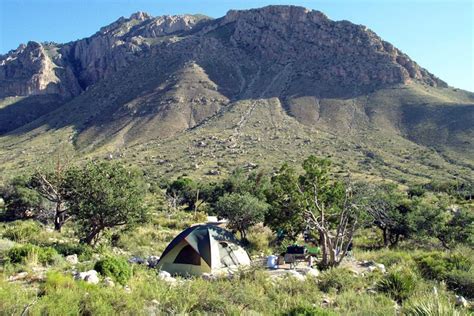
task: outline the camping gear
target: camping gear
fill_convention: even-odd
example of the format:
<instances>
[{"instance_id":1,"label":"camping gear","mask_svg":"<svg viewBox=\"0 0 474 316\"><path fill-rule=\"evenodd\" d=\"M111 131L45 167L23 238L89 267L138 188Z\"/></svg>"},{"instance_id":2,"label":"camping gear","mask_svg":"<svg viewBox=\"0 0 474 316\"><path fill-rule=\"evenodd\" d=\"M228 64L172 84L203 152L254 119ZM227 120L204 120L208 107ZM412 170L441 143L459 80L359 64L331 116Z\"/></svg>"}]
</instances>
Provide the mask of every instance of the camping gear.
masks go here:
<instances>
[{"instance_id":1,"label":"camping gear","mask_svg":"<svg viewBox=\"0 0 474 316\"><path fill-rule=\"evenodd\" d=\"M156 267L160 270L166 271L172 274L176 274L185 276L190 275L201 275L204 273L213 273L220 272L243 265L250 265L250 259L246 251L241 247L239 242L233 234L221 227L209 224L203 225L196 225L185 230L173 239L162 254L161 258Z\"/></svg>"},{"instance_id":2,"label":"camping gear","mask_svg":"<svg viewBox=\"0 0 474 316\"><path fill-rule=\"evenodd\" d=\"M309 259L310 255L307 254L307 249L303 246L293 245L287 247L287 250L284 256L284 258L285 262L290 264L290 268L295 268L299 261L300 262L305 262Z\"/></svg>"},{"instance_id":3,"label":"camping gear","mask_svg":"<svg viewBox=\"0 0 474 316\"><path fill-rule=\"evenodd\" d=\"M305 254L307 251L305 247L304 246L292 245L290 246L288 246L287 249L286 253L289 254Z\"/></svg>"},{"instance_id":4,"label":"camping gear","mask_svg":"<svg viewBox=\"0 0 474 316\"><path fill-rule=\"evenodd\" d=\"M272 255L271 255L267 257L267 267L271 269L277 269L278 267L278 256Z\"/></svg>"}]
</instances>

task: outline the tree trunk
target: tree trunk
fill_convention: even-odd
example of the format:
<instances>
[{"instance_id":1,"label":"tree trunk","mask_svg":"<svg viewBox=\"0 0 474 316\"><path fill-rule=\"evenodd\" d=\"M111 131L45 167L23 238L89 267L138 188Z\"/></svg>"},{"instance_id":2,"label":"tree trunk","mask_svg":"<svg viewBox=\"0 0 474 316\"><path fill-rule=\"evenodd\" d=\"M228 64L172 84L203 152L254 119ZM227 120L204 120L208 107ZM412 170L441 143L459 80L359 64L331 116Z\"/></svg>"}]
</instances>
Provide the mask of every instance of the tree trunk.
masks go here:
<instances>
[{"instance_id":1,"label":"tree trunk","mask_svg":"<svg viewBox=\"0 0 474 316\"><path fill-rule=\"evenodd\" d=\"M321 231L320 232L320 241L321 245L322 257L321 265L324 269L325 268L332 266L332 263L334 259L334 253L332 247L330 247L330 244L329 237L325 232Z\"/></svg>"},{"instance_id":2,"label":"tree trunk","mask_svg":"<svg viewBox=\"0 0 474 316\"><path fill-rule=\"evenodd\" d=\"M389 240L388 235L387 228L384 228L383 231L383 239L384 247L388 247L389 245Z\"/></svg>"},{"instance_id":3,"label":"tree trunk","mask_svg":"<svg viewBox=\"0 0 474 316\"><path fill-rule=\"evenodd\" d=\"M54 228L55 230L60 232L64 223L65 223L65 210L62 209L62 204L61 202L57 202L56 204L56 208L54 222Z\"/></svg>"},{"instance_id":4,"label":"tree trunk","mask_svg":"<svg viewBox=\"0 0 474 316\"><path fill-rule=\"evenodd\" d=\"M93 228L91 232L83 239L83 242L89 245L93 245L95 244L94 240L95 241L96 236L100 233L101 229L102 228L96 227L94 228Z\"/></svg>"}]
</instances>

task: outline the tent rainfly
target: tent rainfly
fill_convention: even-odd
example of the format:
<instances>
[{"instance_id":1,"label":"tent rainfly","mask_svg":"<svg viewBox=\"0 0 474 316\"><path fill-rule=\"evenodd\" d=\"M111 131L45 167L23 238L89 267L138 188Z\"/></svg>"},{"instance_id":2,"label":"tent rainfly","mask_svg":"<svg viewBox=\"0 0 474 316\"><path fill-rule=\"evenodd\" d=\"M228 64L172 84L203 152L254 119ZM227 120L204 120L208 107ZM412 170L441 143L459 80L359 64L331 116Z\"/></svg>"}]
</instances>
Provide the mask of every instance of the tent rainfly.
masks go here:
<instances>
[{"instance_id":1,"label":"tent rainfly","mask_svg":"<svg viewBox=\"0 0 474 316\"><path fill-rule=\"evenodd\" d=\"M158 269L171 273L185 276L190 275L200 275L204 273L215 273L227 269L250 264L250 259L246 251L242 248L234 235L230 232L218 226L206 224L208 225L196 225L185 230L176 237L171 242L164 251L157 265Z\"/></svg>"}]
</instances>

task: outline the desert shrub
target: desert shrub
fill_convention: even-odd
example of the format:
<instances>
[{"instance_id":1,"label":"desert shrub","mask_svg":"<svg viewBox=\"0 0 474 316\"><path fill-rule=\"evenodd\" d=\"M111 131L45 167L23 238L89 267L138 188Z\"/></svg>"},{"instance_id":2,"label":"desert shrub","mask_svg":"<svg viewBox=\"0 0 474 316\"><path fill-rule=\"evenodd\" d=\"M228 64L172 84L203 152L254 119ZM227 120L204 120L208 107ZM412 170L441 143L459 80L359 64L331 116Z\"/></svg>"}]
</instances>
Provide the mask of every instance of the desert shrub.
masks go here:
<instances>
[{"instance_id":1,"label":"desert shrub","mask_svg":"<svg viewBox=\"0 0 474 316\"><path fill-rule=\"evenodd\" d=\"M45 281L40 288L41 294L37 301L29 310L29 314L34 315L134 315L138 315L143 314L143 300L139 297L125 293L122 289L101 287L81 282L77 282L73 280L72 276L57 272L48 273Z\"/></svg>"},{"instance_id":2,"label":"desert shrub","mask_svg":"<svg viewBox=\"0 0 474 316\"><path fill-rule=\"evenodd\" d=\"M390 315L394 315L394 305L392 300L383 294L373 294L352 290L350 291L346 291L337 295L334 304L337 308L338 311L344 311L339 313L343 315L356 315L373 316L378 315L383 316ZM374 308L375 305L378 308Z\"/></svg>"},{"instance_id":3,"label":"desert shrub","mask_svg":"<svg viewBox=\"0 0 474 316\"><path fill-rule=\"evenodd\" d=\"M36 296L36 290L33 288L26 288L18 283L12 282L8 282L2 277L0 277L0 315L20 315L23 313L24 309Z\"/></svg>"},{"instance_id":4,"label":"desert shrub","mask_svg":"<svg viewBox=\"0 0 474 316\"><path fill-rule=\"evenodd\" d=\"M29 220L30 221L16 221L8 224L5 230L2 235L5 238L18 242L25 242L30 240L34 238L41 230L41 226L37 222Z\"/></svg>"},{"instance_id":5,"label":"desert shrub","mask_svg":"<svg viewBox=\"0 0 474 316\"><path fill-rule=\"evenodd\" d=\"M255 225L249 229L247 238L249 243L248 247L249 253L261 253L268 254L271 252L270 245L274 235L270 229L261 225Z\"/></svg>"},{"instance_id":6,"label":"desert shrub","mask_svg":"<svg viewBox=\"0 0 474 316\"><path fill-rule=\"evenodd\" d=\"M400 264L413 264L412 254L406 251L393 249L384 248L376 251L357 252L356 255L359 260L367 260L372 261L383 264L387 267L389 267Z\"/></svg>"},{"instance_id":7,"label":"desert shrub","mask_svg":"<svg viewBox=\"0 0 474 316\"><path fill-rule=\"evenodd\" d=\"M331 311L318 307L309 305L307 306L301 306L294 308L291 309L283 314L283 315L294 316L333 316L337 315L337 314Z\"/></svg>"},{"instance_id":8,"label":"desert shrub","mask_svg":"<svg viewBox=\"0 0 474 316\"><path fill-rule=\"evenodd\" d=\"M392 271L382 278L377 284L377 290L385 293L398 302L401 302L410 296L414 291L416 287L416 279L415 275L406 269L402 269L400 270Z\"/></svg>"},{"instance_id":9,"label":"desert shrub","mask_svg":"<svg viewBox=\"0 0 474 316\"><path fill-rule=\"evenodd\" d=\"M12 248L8 251L6 256L7 260L11 263L26 263L29 261L35 263L36 261L44 265L56 263L59 258L59 255L55 249L50 247L40 247L29 244L20 246L16 246Z\"/></svg>"},{"instance_id":10,"label":"desert shrub","mask_svg":"<svg viewBox=\"0 0 474 316\"><path fill-rule=\"evenodd\" d=\"M350 271L346 269L342 268L333 268L323 272L319 277L319 281L318 286L323 292L327 292L334 291L339 292L344 290L353 289L358 287L362 287L361 281Z\"/></svg>"},{"instance_id":11,"label":"desert shrub","mask_svg":"<svg viewBox=\"0 0 474 316\"><path fill-rule=\"evenodd\" d=\"M447 255L440 253L435 252L423 255L415 259L418 267L423 277L428 279L441 280L445 280L449 273L455 270L459 270L468 271L472 264L468 258L458 253Z\"/></svg>"},{"instance_id":12,"label":"desert shrub","mask_svg":"<svg viewBox=\"0 0 474 316\"><path fill-rule=\"evenodd\" d=\"M474 270L471 269L470 271L457 270L451 271L446 277L446 282L447 286L450 290L454 291L459 294L464 296L469 299L474 299Z\"/></svg>"},{"instance_id":13,"label":"desert shrub","mask_svg":"<svg viewBox=\"0 0 474 316\"><path fill-rule=\"evenodd\" d=\"M98 261L93 268L101 274L112 278L118 282L123 285L131 278L131 269L128 263L123 259L115 257L109 257Z\"/></svg>"},{"instance_id":14,"label":"desert shrub","mask_svg":"<svg viewBox=\"0 0 474 316\"><path fill-rule=\"evenodd\" d=\"M459 310L447 299L446 295L439 295L436 288L433 293L427 293L420 295L415 295L407 301L403 309L402 314L410 316L459 316L464 314Z\"/></svg>"}]
</instances>

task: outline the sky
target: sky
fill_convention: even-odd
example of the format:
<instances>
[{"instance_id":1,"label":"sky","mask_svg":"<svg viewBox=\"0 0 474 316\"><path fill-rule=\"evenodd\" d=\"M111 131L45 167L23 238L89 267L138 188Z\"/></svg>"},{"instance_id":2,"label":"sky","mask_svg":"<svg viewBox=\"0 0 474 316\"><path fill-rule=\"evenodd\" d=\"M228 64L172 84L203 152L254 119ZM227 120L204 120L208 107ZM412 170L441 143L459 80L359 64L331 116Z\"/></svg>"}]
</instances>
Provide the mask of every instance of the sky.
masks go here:
<instances>
[{"instance_id":1,"label":"sky","mask_svg":"<svg viewBox=\"0 0 474 316\"><path fill-rule=\"evenodd\" d=\"M171 14L201 13L216 18L224 15L229 9L244 9L260 7L271 4L286 4L297 5L321 11L334 20L348 20L354 23L366 25L385 40L390 42L407 54L419 64L452 86L474 92L474 0L335 0L307 1L221 0L63 0L0 0L0 54L4 54L29 40L40 41L50 41L63 43L90 36L104 26L123 16L127 17L138 11L143 11L155 16Z\"/></svg>"}]
</instances>

